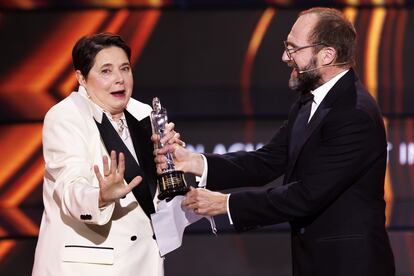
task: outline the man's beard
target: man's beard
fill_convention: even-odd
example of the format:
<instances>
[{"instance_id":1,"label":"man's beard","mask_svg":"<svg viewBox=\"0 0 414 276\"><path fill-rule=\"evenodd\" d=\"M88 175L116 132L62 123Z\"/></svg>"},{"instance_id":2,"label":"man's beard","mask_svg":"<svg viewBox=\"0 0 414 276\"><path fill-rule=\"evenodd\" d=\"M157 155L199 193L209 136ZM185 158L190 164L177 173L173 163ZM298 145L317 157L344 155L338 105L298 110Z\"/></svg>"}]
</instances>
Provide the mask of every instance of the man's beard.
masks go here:
<instances>
[{"instance_id":1,"label":"man's beard","mask_svg":"<svg viewBox=\"0 0 414 276\"><path fill-rule=\"evenodd\" d=\"M322 77L318 69L313 70L307 72L299 73L300 70L304 71L312 69L317 67L316 61L316 57L313 57L310 61L307 66L306 66L302 69L296 68L297 72L297 76L296 78L292 78L292 76L289 80L289 86L292 90L300 92L302 94L304 94L310 91L315 89L320 86Z\"/></svg>"}]
</instances>

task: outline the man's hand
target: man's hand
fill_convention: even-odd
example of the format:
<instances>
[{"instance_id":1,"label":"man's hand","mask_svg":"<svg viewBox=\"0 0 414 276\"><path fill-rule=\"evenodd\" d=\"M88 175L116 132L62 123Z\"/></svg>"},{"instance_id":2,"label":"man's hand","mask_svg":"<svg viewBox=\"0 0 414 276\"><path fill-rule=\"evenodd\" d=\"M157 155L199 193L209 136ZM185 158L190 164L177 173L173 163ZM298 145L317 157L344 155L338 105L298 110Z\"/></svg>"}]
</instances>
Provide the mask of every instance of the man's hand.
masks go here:
<instances>
[{"instance_id":1,"label":"man's hand","mask_svg":"<svg viewBox=\"0 0 414 276\"><path fill-rule=\"evenodd\" d=\"M168 123L165 130L164 137L160 140L160 136L153 134L151 138L155 145L154 156L155 156L154 160L156 164L157 168L157 173L162 174L164 170L168 168L167 160L166 155L171 153L174 163L175 169L178 170L189 173L192 173L199 176L202 174L204 166L204 162L200 154L191 152L191 151L185 148L185 143L180 138L180 134L174 130L174 123ZM161 144L163 148L159 148L159 144Z\"/></svg>"},{"instance_id":2,"label":"man's hand","mask_svg":"<svg viewBox=\"0 0 414 276\"><path fill-rule=\"evenodd\" d=\"M218 192L214 192L207 189L201 188L196 189L191 187L189 192L187 193L185 198L182 203L182 206L193 211L198 214L203 215L213 216L221 214L227 214L227 199L228 195Z\"/></svg>"},{"instance_id":3,"label":"man's hand","mask_svg":"<svg viewBox=\"0 0 414 276\"><path fill-rule=\"evenodd\" d=\"M128 185L124 185L125 158L123 153L119 153L119 164L117 164L116 155L116 151L111 151L111 163L109 166L107 156L103 156L103 177L101 174L97 165L94 166L94 171L97 178L99 182L100 191L99 196L99 207L102 207L109 203L111 203L127 194L143 180L140 176L135 177Z\"/></svg>"}]
</instances>

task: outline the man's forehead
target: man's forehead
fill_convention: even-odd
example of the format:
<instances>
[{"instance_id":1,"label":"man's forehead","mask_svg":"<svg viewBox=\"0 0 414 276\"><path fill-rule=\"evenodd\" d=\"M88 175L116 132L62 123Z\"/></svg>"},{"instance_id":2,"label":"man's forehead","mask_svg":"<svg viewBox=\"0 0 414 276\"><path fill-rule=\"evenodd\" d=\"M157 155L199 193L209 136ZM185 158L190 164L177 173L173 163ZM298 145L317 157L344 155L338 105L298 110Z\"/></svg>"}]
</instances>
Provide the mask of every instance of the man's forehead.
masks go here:
<instances>
[{"instance_id":1,"label":"man's forehead","mask_svg":"<svg viewBox=\"0 0 414 276\"><path fill-rule=\"evenodd\" d=\"M309 43L308 39L311 32L317 20L317 15L315 14L306 14L299 17L294 24L288 36L288 42L295 45L296 46L303 45Z\"/></svg>"}]
</instances>

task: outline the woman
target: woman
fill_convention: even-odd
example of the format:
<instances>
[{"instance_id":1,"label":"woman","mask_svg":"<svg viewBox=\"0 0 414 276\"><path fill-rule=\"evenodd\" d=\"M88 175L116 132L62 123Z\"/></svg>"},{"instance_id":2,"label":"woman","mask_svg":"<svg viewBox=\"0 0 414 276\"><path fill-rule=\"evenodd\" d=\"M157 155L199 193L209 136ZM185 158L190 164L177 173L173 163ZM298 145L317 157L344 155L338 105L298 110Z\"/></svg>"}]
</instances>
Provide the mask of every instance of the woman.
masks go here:
<instances>
[{"instance_id":1,"label":"woman","mask_svg":"<svg viewBox=\"0 0 414 276\"><path fill-rule=\"evenodd\" d=\"M79 86L78 90L50 109L45 118L43 129L43 151L46 164L43 191L44 210L34 262L33 275L88 275L92 273L99 276L108 275L163 275L163 260L160 256L151 225L150 215L155 210L156 172L152 154L151 129L149 117L151 110L150 106L130 98L133 90L133 80L130 62L130 47L118 36L106 33L81 38L75 45L72 52L73 62Z\"/></svg>"}]
</instances>

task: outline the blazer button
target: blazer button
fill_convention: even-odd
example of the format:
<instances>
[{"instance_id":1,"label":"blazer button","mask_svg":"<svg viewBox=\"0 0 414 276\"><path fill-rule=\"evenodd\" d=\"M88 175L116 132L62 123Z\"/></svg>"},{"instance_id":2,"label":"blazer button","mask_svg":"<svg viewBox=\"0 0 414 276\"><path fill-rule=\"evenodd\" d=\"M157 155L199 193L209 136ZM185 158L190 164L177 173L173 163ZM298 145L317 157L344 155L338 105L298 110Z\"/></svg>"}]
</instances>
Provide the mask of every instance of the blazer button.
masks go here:
<instances>
[{"instance_id":1,"label":"blazer button","mask_svg":"<svg viewBox=\"0 0 414 276\"><path fill-rule=\"evenodd\" d=\"M91 220L92 218L93 217L89 214L81 214L80 217L81 220Z\"/></svg>"},{"instance_id":2,"label":"blazer button","mask_svg":"<svg viewBox=\"0 0 414 276\"><path fill-rule=\"evenodd\" d=\"M300 234L304 234L306 232L305 228L301 228L300 230Z\"/></svg>"},{"instance_id":3,"label":"blazer button","mask_svg":"<svg viewBox=\"0 0 414 276\"><path fill-rule=\"evenodd\" d=\"M156 237L154 233L152 237L155 241L156 239Z\"/></svg>"},{"instance_id":4,"label":"blazer button","mask_svg":"<svg viewBox=\"0 0 414 276\"><path fill-rule=\"evenodd\" d=\"M138 238L136 237L138 236L134 235L132 236L131 237L131 241L134 241Z\"/></svg>"}]
</instances>

